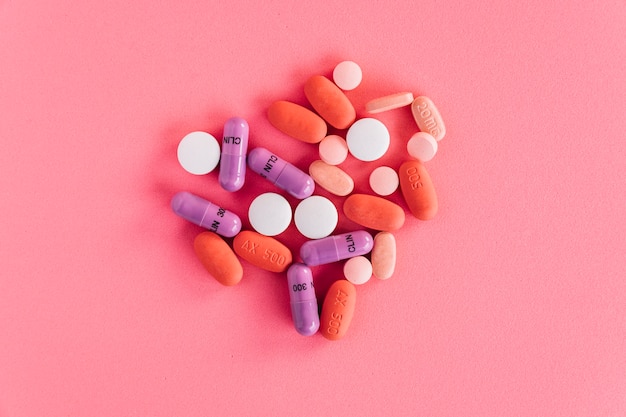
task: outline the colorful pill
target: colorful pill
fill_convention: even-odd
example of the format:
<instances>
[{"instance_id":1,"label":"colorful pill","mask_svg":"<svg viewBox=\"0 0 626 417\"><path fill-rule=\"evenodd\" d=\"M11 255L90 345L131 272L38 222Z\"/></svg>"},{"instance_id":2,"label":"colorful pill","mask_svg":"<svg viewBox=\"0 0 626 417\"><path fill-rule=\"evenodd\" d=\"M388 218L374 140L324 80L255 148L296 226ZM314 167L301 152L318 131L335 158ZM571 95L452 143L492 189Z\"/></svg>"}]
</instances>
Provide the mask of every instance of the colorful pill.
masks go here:
<instances>
[{"instance_id":1,"label":"colorful pill","mask_svg":"<svg viewBox=\"0 0 626 417\"><path fill-rule=\"evenodd\" d=\"M324 300L320 320L320 330L323 336L329 340L338 340L345 336L353 317L356 304L356 288L353 284L346 280L341 279L334 282L329 289Z\"/></svg>"},{"instance_id":2,"label":"colorful pill","mask_svg":"<svg viewBox=\"0 0 626 417\"><path fill-rule=\"evenodd\" d=\"M343 271L345 278L353 284L357 285L361 285L367 282L371 278L373 271L371 262L367 258L363 256L358 256L349 259L344 263Z\"/></svg>"},{"instance_id":3,"label":"colorful pill","mask_svg":"<svg viewBox=\"0 0 626 417\"><path fill-rule=\"evenodd\" d=\"M305 95L312 106L321 117L332 126L338 129L344 129L350 126L354 121L356 117L356 112L353 106L341 89L326 77L320 75L316 75L309 78L305 84L304 89Z\"/></svg>"},{"instance_id":4,"label":"colorful pill","mask_svg":"<svg viewBox=\"0 0 626 417\"><path fill-rule=\"evenodd\" d=\"M312 162L309 168L309 172L314 181L330 193L340 196L345 196L351 193L354 188L354 181L347 173L337 166L330 165L320 160Z\"/></svg>"},{"instance_id":5,"label":"colorful pill","mask_svg":"<svg viewBox=\"0 0 626 417\"><path fill-rule=\"evenodd\" d=\"M318 331L320 324L317 301L314 288L311 269L300 263L294 263L289 269L287 273L287 280L289 289L292 318L296 329L298 333L305 336L309 336L314 334Z\"/></svg>"},{"instance_id":6,"label":"colorful pill","mask_svg":"<svg viewBox=\"0 0 626 417\"><path fill-rule=\"evenodd\" d=\"M430 177L423 163L416 160L411 160L402 164L399 170L400 186L403 196L412 214L417 218L421 220L427 220L431 219L436 215L438 208L438 202L434 186Z\"/></svg>"},{"instance_id":7,"label":"colorful pill","mask_svg":"<svg viewBox=\"0 0 626 417\"><path fill-rule=\"evenodd\" d=\"M280 188L286 191L293 196L299 199L303 199L312 195L315 187L315 182L311 177L296 167L264 148L258 147L249 152L247 159L248 165L252 171L259 174Z\"/></svg>"},{"instance_id":8,"label":"colorful pill","mask_svg":"<svg viewBox=\"0 0 626 417\"><path fill-rule=\"evenodd\" d=\"M243 185L245 181L246 161L246 155L248 144L249 125L244 119L238 117L234 117L227 120L225 124L220 162L219 181L220 185L226 190L232 192L239 190Z\"/></svg>"},{"instance_id":9,"label":"colorful pill","mask_svg":"<svg viewBox=\"0 0 626 417\"><path fill-rule=\"evenodd\" d=\"M297 104L286 101L276 101L269 106L268 113L268 118L271 124L280 131L294 138L307 143L318 143L327 135L327 126L325 121L319 116L310 110Z\"/></svg>"},{"instance_id":10,"label":"colorful pill","mask_svg":"<svg viewBox=\"0 0 626 417\"><path fill-rule=\"evenodd\" d=\"M445 136L446 130L441 116L438 110L432 101L428 97L420 96L415 99L411 105L412 113L416 123L421 131L429 133L439 142Z\"/></svg>"},{"instance_id":11,"label":"colorful pill","mask_svg":"<svg viewBox=\"0 0 626 417\"><path fill-rule=\"evenodd\" d=\"M404 210L396 204L381 197L364 194L353 194L346 199L343 206L343 211L347 218L360 225L369 228L381 231L393 231L399 229L404 224L405 218Z\"/></svg>"},{"instance_id":12,"label":"colorful pill","mask_svg":"<svg viewBox=\"0 0 626 417\"><path fill-rule=\"evenodd\" d=\"M380 279L384 280L390 278L394 273L396 261L396 241L394 235L388 232L379 232L374 238L374 245L371 254L371 262L373 275Z\"/></svg>"},{"instance_id":13,"label":"colorful pill","mask_svg":"<svg viewBox=\"0 0 626 417\"><path fill-rule=\"evenodd\" d=\"M211 232L201 232L194 240L194 250L200 261L208 272L212 276L220 283L226 286L231 286L240 282L243 276L243 268L230 246L219 236Z\"/></svg>"},{"instance_id":14,"label":"colorful pill","mask_svg":"<svg viewBox=\"0 0 626 417\"><path fill-rule=\"evenodd\" d=\"M239 233L233 241L233 248L236 254L250 263L262 269L272 272L284 272L292 262L292 255L290 250L283 244L277 240L271 237L262 235L254 231L246 230Z\"/></svg>"},{"instance_id":15,"label":"colorful pill","mask_svg":"<svg viewBox=\"0 0 626 417\"><path fill-rule=\"evenodd\" d=\"M369 181L370 186L375 193L382 196L386 196L391 194L396 191L399 185L399 180L397 172L393 169L387 166L379 166L370 174Z\"/></svg>"},{"instance_id":16,"label":"colorful pill","mask_svg":"<svg viewBox=\"0 0 626 417\"><path fill-rule=\"evenodd\" d=\"M409 92L402 92L370 100L366 105L366 111L371 114L373 114L391 110L406 106L411 105L414 99L413 93Z\"/></svg>"},{"instance_id":17,"label":"colorful pill","mask_svg":"<svg viewBox=\"0 0 626 417\"><path fill-rule=\"evenodd\" d=\"M315 266L335 262L342 260L369 253L373 246L373 237L366 231L361 230L353 232L330 236L321 239L308 241L301 246L300 251L300 256L304 263L309 266Z\"/></svg>"},{"instance_id":18,"label":"colorful pill","mask_svg":"<svg viewBox=\"0 0 626 417\"><path fill-rule=\"evenodd\" d=\"M171 201L171 207L174 212L181 217L195 224L208 229L225 237L234 237L241 229L242 223L240 218L235 214L204 199L188 192L183 191L174 195Z\"/></svg>"}]
</instances>

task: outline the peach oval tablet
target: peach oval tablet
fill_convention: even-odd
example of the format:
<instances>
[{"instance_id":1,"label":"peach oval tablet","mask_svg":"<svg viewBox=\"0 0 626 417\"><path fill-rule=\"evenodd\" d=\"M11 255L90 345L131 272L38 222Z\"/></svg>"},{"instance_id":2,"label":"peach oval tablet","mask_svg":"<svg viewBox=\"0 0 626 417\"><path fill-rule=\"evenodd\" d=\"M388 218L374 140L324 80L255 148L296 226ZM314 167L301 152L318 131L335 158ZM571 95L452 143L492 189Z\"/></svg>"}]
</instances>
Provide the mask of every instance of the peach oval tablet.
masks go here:
<instances>
[{"instance_id":1,"label":"peach oval tablet","mask_svg":"<svg viewBox=\"0 0 626 417\"><path fill-rule=\"evenodd\" d=\"M292 262L292 255L290 250L280 242L274 238L262 235L254 231L246 230L248 231L242 231L233 239L233 247L236 254L250 263L265 270L273 272L284 272Z\"/></svg>"},{"instance_id":2,"label":"peach oval tablet","mask_svg":"<svg viewBox=\"0 0 626 417\"><path fill-rule=\"evenodd\" d=\"M367 282L371 278L373 271L372 264L366 257L362 256L357 256L347 260L344 265L343 270L344 275L346 279L350 282L355 285L361 285Z\"/></svg>"},{"instance_id":3,"label":"peach oval tablet","mask_svg":"<svg viewBox=\"0 0 626 417\"><path fill-rule=\"evenodd\" d=\"M319 151L320 159L330 165L338 165L346 160L348 153L348 147L346 141L341 137L337 135L327 135L319 144Z\"/></svg>"},{"instance_id":4,"label":"peach oval tablet","mask_svg":"<svg viewBox=\"0 0 626 417\"><path fill-rule=\"evenodd\" d=\"M401 207L394 203L381 197L364 194L353 194L346 199L343 206L343 211L347 218L362 226L381 231L393 231L401 228L405 220L405 215L404 211Z\"/></svg>"},{"instance_id":5,"label":"peach oval tablet","mask_svg":"<svg viewBox=\"0 0 626 417\"><path fill-rule=\"evenodd\" d=\"M371 254L371 260L373 275L380 279L384 280L390 278L394 273L396 261L396 241L394 235L388 232L379 232L374 238L374 245Z\"/></svg>"},{"instance_id":6,"label":"peach oval tablet","mask_svg":"<svg viewBox=\"0 0 626 417\"><path fill-rule=\"evenodd\" d=\"M416 123L421 131L429 133L439 142L445 135L446 131L443 120L438 110L432 101L432 100L425 96L420 96L415 99L411 105L412 113Z\"/></svg>"},{"instance_id":7,"label":"peach oval tablet","mask_svg":"<svg viewBox=\"0 0 626 417\"><path fill-rule=\"evenodd\" d=\"M268 119L273 126L282 132L294 138L307 143L318 143L327 135L327 126L324 120L312 111L304 107L294 103L286 101L276 101L269 106L268 113Z\"/></svg>"},{"instance_id":8,"label":"peach oval tablet","mask_svg":"<svg viewBox=\"0 0 626 417\"><path fill-rule=\"evenodd\" d=\"M431 219L437 214L438 204L436 193L431 179L423 163L417 160L412 160L403 163L399 169L400 187L404 198L412 214L417 218L421 220L427 220Z\"/></svg>"},{"instance_id":9,"label":"peach oval tablet","mask_svg":"<svg viewBox=\"0 0 626 417\"><path fill-rule=\"evenodd\" d=\"M366 112L373 114L391 110L407 106L413 102L414 98L413 94L410 92L402 92L374 99L369 101L366 105Z\"/></svg>"},{"instance_id":10,"label":"peach oval tablet","mask_svg":"<svg viewBox=\"0 0 626 417\"><path fill-rule=\"evenodd\" d=\"M395 192L399 185L399 180L397 172L388 166L379 166L370 174L369 181L370 186L375 193L382 196L386 196Z\"/></svg>"},{"instance_id":11,"label":"peach oval tablet","mask_svg":"<svg viewBox=\"0 0 626 417\"><path fill-rule=\"evenodd\" d=\"M354 181L347 173L337 166L330 165L320 160L315 160L309 167L309 174L317 184L331 193L340 196L345 196L351 193L354 188Z\"/></svg>"},{"instance_id":12,"label":"peach oval tablet","mask_svg":"<svg viewBox=\"0 0 626 417\"><path fill-rule=\"evenodd\" d=\"M341 279L336 281L330 286L323 303L320 319L320 325L319 330L324 337L329 340L338 340L344 337L350 325L353 318L356 304L356 287L347 280Z\"/></svg>"},{"instance_id":13,"label":"peach oval tablet","mask_svg":"<svg viewBox=\"0 0 626 417\"><path fill-rule=\"evenodd\" d=\"M312 106L321 117L332 126L338 129L344 129L350 126L356 118L356 112L353 106L341 89L326 77L319 75L314 75L307 80L304 87L305 95Z\"/></svg>"},{"instance_id":14,"label":"peach oval tablet","mask_svg":"<svg viewBox=\"0 0 626 417\"><path fill-rule=\"evenodd\" d=\"M243 276L243 268L232 249L221 237L214 233L209 231L198 234L194 240L194 250L200 261L208 272L212 276L220 283L226 286L230 286L235 285L240 282Z\"/></svg>"}]
</instances>

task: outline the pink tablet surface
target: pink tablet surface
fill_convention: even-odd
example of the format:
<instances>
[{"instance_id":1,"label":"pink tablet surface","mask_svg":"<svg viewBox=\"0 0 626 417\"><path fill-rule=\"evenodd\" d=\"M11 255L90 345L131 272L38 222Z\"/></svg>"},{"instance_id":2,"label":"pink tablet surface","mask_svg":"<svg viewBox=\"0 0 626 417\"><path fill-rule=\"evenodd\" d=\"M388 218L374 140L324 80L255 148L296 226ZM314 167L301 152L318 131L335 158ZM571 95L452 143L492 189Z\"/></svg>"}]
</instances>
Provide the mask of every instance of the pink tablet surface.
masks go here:
<instances>
[{"instance_id":1,"label":"pink tablet surface","mask_svg":"<svg viewBox=\"0 0 626 417\"><path fill-rule=\"evenodd\" d=\"M588 416L626 416L626 6L623 1L507 1L484 4L409 0L373 2L214 1L0 1L0 383L0 417L81 416ZM358 285L354 315L347 334L339 341L297 334L291 316L286 274L267 272L243 261L244 277L238 285L226 288L210 277L195 256L192 241L203 229L174 215L169 200L179 191L190 191L238 214L249 231L248 207L257 194L282 191L248 170L245 186L234 194L220 188L217 170L200 177L188 173L177 163L177 144L188 132L205 131L220 139L225 120L238 115L250 124L249 147L265 146L304 171L319 156L317 147L285 136L270 124L265 113L272 102L283 99L308 107L302 86L314 74L331 77L336 64L347 59L360 64L363 82L346 94L362 119L368 100L403 91L429 97L437 106L447 127L435 158L426 164L437 192L439 211L431 221L412 218L398 190L387 198L405 208L406 222L396 233L397 263L393 277ZM379 164L398 168L406 158L406 143L417 130L409 106L375 115L390 129L391 147L379 161L361 162L351 157L339 166L354 177L356 193L370 193L368 176ZM342 277L342 263L312 267L319 306L333 282ZM292 224L277 239L289 246L296 257L305 239ZM340 210L337 234L359 228L340 213L343 199L319 189L315 193L330 198ZM294 208L298 200L285 196Z\"/></svg>"}]
</instances>

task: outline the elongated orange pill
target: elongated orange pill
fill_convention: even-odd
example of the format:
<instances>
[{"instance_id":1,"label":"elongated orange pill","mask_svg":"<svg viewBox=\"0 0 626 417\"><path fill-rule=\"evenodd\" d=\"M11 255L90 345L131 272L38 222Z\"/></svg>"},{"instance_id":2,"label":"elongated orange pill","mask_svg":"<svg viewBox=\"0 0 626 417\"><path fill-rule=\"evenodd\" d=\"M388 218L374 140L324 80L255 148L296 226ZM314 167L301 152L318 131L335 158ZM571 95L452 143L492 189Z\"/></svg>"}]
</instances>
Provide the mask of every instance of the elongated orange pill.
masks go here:
<instances>
[{"instance_id":1,"label":"elongated orange pill","mask_svg":"<svg viewBox=\"0 0 626 417\"><path fill-rule=\"evenodd\" d=\"M292 255L290 250L284 245L273 237L262 235L254 231L241 231L235 238L233 242L233 246L235 253L245 260L258 267L271 272L281 272L285 271L292 261Z\"/></svg>"},{"instance_id":2,"label":"elongated orange pill","mask_svg":"<svg viewBox=\"0 0 626 417\"><path fill-rule=\"evenodd\" d=\"M309 167L309 174L317 184L331 193L340 196L345 196L351 193L354 188L354 181L347 173L337 166L327 164L327 163L321 160L315 160Z\"/></svg>"},{"instance_id":3,"label":"elongated orange pill","mask_svg":"<svg viewBox=\"0 0 626 417\"><path fill-rule=\"evenodd\" d=\"M208 272L220 283L227 286L233 286L240 282L243 276L243 268L236 255L227 243L219 236L212 232L208 232L199 233L194 240L194 250L200 261Z\"/></svg>"},{"instance_id":4,"label":"elongated orange pill","mask_svg":"<svg viewBox=\"0 0 626 417\"><path fill-rule=\"evenodd\" d=\"M429 133L439 142L445 136L446 130L443 120L440 113L430 98L424 96L420 96L415 99L411 105L412 113L416 123L421 131Z\"/></svg>"},{"instance_id":5,"label":"elongated orange pill","mask_svg":"<svg viewBox=\"0 0 626 417\"><path fill-rule=\"evenodd\" d=\"M373 275L380 279L387 279L391 277L395 269L396 259L396 241L394 235L388 232L379 232L374 238L374 245L371 254L371 262L373 270Z\"/></svg>"},{"instance_id":6,"label":"elongated orange pill","mask_svg":"<svg viewBox=\"0 0 626 417\"><path fill-rule=\"evenodd\" d=\"M348 329L353 317L356 303L356 289L354 285L345 279L341 279L334 282L329 289L323 303L320 320L320 325L319 330L324 337L329 340L338 340L344 337Z\"/></svg>"},{"instance_id":7,"label":"elongated orange pill","mask_svg":"<svg viewBox=\"0 0 626 417\"><path fill-rule=\"evenodd\" d=\"M438 208L438 202L434 186L430 177L423 163L417 160L410 160L402 164L398 173L402 194L412 214L417 218L421 220L427 220L431 219L436 215Z\"/></svg>"},{"instance_id":8,"label":"elongated orange pill","mask_svg":"<svg viewBox=\"0 0 626 417\"><path fill-rule=\"evenodd\" d=\"M307 80L304 87L305 95L312 106L321 117L332 126L338 129L344 129L350 126L356 120L356 112L353 106L347 97L340 88L327 78L320 75L314 75Z\"/></svg>"},{"instance_id":9,"label":"elongated orange pill","mask_svg":"<svg viewBox=\"0 0 626 417\"><path fill-rule=\"evenodd\" d=\"M294 103L286 101L276 101L269 106L268 113L268 119L273 126L282 132L294 138L307 143L318 143L326 136L327 130L326 122L319 116L312 111L304 107Z\"/></svg>"},{"instance_id":10,"label":"elongated orange pill","mask_svg":"<svg viewBox=\"0 0 626 417\"><path fill-rule=\"evenodd\" d=\"M349 219L362 226L381 231L393 231L399 229L404 224L405 218L404 210L398 205L386 199L376 196L364 194L353 194L346 199L343 206L344 213Z\"/></svg>"}]
</instances>

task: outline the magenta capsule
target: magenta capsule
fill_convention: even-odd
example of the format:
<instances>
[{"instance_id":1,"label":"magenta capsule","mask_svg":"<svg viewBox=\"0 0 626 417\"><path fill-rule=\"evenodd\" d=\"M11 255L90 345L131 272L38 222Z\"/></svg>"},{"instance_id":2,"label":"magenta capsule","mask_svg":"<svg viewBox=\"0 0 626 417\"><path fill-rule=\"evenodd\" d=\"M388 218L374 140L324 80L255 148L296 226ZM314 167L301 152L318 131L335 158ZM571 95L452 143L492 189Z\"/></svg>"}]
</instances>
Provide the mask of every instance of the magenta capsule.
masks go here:
<instances>
[{"instance_id":1,"label":"magenta capsule","mask_svg":"<svg viewBox=\"0 0 626 417\"><path fill-rule=\"evenodd\" d=\"M264 148L259 147L254 149L248 154L247 161L251 170L259 174L280 188L286 191L293 196L299 199L303 199L312 195L315 187L314 181L310 176L291 164Z\"/></svg>"},{"instance_id":2,"label":"magenta capsule","mask_svg":"<svg viewBox=\"0 0 626 417\"><path fill-rule=\"evenodd\" d=\"M308 241L301 246L300 251L300 256L304 263L309 266L314 266L338 261L369 253L372 249L373 245L373 237L366 231L361 230L353 232L330 236L320 239Z\"/></svg>"},{"instance_id":3,"label":"magenta capsule","mask_svg":"<svg viewBox=\"0 0 626 417\"><path fill-rule=\"evenodd\" d=\"M171 201L171 207L174 212L181 217L195 224L212 231L225 237L232 237L238 234L241 229L242 223L239 217L235 214L204 199L188 192L183 191L174 195Z\"/></svg>"},{"instance_id":4,"label":"magenta capsule","mask_svg":"<svg viewBox=\"0 0 626 417\"><path fill-rule=\"evenodd\" d=\"M226 190L232 192L239 190L244 185L246 168L246 156L248 144L249 127L247 122L243 119L238 117L234 117L227 120L224 126L224 130L220 161L219 182L222 187Z\"/></svg>"},{"instance_id":5,"label":"magenta capsule","mask_svg":"<svg viewBox=\"0 0 626 417\"><path fill-rule=\"evenodd\" d=\"M289 287L291 311L294 325L300 335L309 336L315 334L318 330L320 325L318 307L313 282L311 269L305 265L300 263L294 263L289 268L287 272L287 279Z\"/></svg>"}]
</instances>

